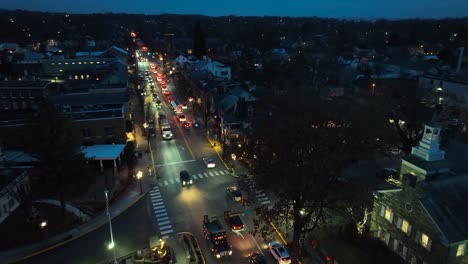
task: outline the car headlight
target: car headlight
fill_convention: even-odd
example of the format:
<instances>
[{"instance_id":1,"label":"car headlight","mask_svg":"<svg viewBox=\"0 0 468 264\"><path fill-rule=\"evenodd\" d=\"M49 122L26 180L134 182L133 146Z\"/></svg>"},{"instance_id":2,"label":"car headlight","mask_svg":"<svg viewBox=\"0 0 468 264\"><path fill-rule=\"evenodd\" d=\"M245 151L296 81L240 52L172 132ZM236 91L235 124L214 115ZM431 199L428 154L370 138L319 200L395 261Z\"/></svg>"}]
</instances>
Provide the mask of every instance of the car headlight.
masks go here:
<instances>
[{"instance_id":1,"label":"car headlight","mask_svg":"<svg viewBox=\"0 0 468 264\"><path fill-rule=\"evenodd\" d=\"M221 257L221 255L220 254L216 254L216 256L219 260Z\"/></svg>"},{"instance_id":2,"label":"car headlight","mask_svg":"<svg viewBox=\"0 0 468 264\"><path fill-rule=\"evenodd\" d=\"M231 250L229 250L229 255L232 255L233 251Z\"/></svg>"},{"instance_id":3,"label":"car headlight","mask_svg":"<svg viewBox=\"0 0 468 264\"><path fill-rule=\"evenodd\" d=\"M192 184L193 182L193 180L189 180L191 181L188 183Z\"/></svg>"},{"instance_id":4,"label":"car headlight","mask_svg":"<svg viewBox=\"0 0 468 264\"><path fill-rule=\"evenodd\" d=\"M182 184L185 185L187 183L184 181L182 181Z\"/></svg>"}]
</instances>

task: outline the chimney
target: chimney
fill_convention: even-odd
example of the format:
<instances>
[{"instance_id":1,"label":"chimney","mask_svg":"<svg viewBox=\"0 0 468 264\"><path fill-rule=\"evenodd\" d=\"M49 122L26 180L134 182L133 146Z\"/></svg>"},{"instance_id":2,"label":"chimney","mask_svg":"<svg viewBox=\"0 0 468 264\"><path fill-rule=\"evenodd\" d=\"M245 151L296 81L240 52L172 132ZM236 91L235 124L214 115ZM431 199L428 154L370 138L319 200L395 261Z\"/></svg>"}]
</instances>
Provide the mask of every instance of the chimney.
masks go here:
<instances>
[{"instance_id":1,"label":"chimney","mask_svg":"<svg viewBox=\"0 0 468 264\"><path fill-rule=\"evenodd\" d=\"M461 69L462 60L463 60L464 47L460 47L459 49L458 47L458 53L457 64L456 73L459 73Z\"/></svg>"}]
</instances>

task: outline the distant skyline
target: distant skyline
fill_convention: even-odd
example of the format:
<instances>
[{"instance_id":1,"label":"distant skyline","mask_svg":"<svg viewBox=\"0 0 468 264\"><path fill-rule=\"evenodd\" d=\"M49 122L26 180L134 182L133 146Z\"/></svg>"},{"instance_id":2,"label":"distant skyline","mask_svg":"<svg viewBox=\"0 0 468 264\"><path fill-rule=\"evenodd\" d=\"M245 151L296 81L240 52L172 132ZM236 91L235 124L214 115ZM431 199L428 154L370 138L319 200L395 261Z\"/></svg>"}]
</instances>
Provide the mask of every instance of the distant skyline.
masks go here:
<instances>
[{"instance_id":1,"label":"distant skyline","mask_svg":"<svg viewBox=\"0 0 468 264\"><path fill-rule=\"evenodd\" d=\"M224 16L228 15L249 16L278 16L309 17L314 16L340 18L384 18L388 19L464 17L468 15L468 0L387 0L292 0L288 1L268 0L239 0L235 1L219 0L118 0L71 0L67 1L53 0L1 0L0 8L7 9L22 9L34 11L78 13L102 13L106 12L121 13L144 14L197 14L211 16Z\"/></svg>"}]
</instances>

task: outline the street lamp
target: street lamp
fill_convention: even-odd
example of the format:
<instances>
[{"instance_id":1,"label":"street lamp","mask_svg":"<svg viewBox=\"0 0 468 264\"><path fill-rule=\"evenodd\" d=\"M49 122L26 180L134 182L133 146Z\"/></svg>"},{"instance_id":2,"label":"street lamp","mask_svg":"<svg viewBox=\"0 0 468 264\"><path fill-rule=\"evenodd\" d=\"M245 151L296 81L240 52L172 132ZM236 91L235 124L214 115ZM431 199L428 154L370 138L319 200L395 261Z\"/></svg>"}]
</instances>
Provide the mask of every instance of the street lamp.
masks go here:
<instances>
[{"instance_id":1,"label":"street lamp","mask_svg":"<svg viewBox=\"0 0 468 264\"><path fill-rule=\"evenodd\" d=\"M43 220L40 224L40 228L43 229L47 226L47 222L49 222L47 220Z\"/></svg>"},{"instance_id":2,"label":"street lamp","mask_svg":"<svg viewBox=\"0 0 468 264\"><path fill-rule=\"evenodd\" d=\"M106 201L106 209L108 218L110 234L111 242L108 246L108 250L109 249L113 250L114 260L114 264L118 264L116 256L115 247L113 236L112 225L111 221L111 217L109 209L108 189L103 192L105 193Z\"/></svg>"},{"instance_id":3,"label":"street lamp","mask_svg":"<svg viewBox=\"0 0 468 264\"><path fill-rule=\"evenodd\" d=\"M147 153L149 150L149 144L150 146L149 139L149 133L148 129L149 125L145 122L143 125L143 126L145 129L147 141Z\"/></svg>"},{"instance_id":4,"label":"street lamp","mask_svg":"<svg viewBox=\"0 0 468 264\"><path fill-rule=\"evenodd\" d=\"M190 103L191 110L193 111L193 101L194 101L193 97L189 97L188 100Z\"/></svg>"},{"instance_id":5,"label":"street lamp","mask_svg":"<svg viewBox=\"0 0 468 264\"><path fill-rule=\"evenodd\" d=\"M138 171L136 176L139 182L140 188L140 194L143 194L142 185L142 180L141 180L143 176L143 172L142 171Z\"/></svg>"}]
</instances>

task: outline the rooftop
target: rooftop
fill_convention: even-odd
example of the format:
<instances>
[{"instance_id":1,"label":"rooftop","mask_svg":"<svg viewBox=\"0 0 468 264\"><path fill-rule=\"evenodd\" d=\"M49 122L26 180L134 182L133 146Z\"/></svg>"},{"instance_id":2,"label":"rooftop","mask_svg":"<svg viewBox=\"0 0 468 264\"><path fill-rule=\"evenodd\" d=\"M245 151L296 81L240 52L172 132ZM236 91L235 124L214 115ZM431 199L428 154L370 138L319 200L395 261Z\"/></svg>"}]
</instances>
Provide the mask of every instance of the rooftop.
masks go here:
<instances>
[{"instance_id":1,"label":"rooftop","mask_svg":"<svg viewBox=\"0 0 468 264\"><path fill-rule=\"evenodd\" d=\"M90 159L101 160L113 160L119 157L119 156L123 151L125 147L125 144L111 144L107 145L101 145L87 146L82 148L82 150L86 158Z\"/></svg>"}]
</instances>

